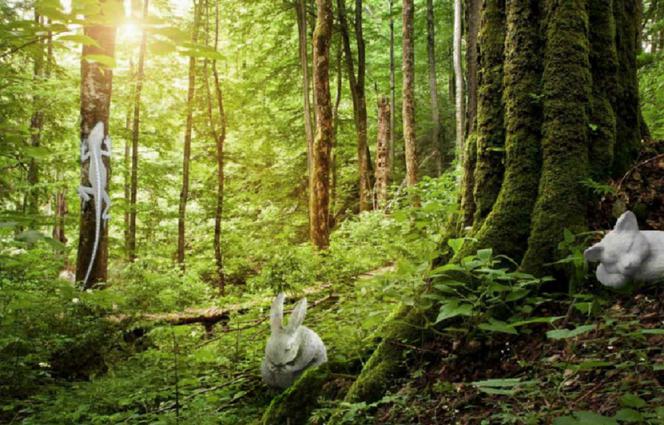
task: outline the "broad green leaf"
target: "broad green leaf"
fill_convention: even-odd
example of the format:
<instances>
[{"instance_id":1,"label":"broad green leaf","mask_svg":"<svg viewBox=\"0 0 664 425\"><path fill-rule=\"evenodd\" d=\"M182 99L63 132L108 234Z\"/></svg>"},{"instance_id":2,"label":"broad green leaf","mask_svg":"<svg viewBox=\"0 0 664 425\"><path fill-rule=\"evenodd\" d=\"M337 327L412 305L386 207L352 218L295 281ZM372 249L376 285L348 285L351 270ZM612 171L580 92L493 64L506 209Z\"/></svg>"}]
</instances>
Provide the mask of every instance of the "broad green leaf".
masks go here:
<instances>
[{"instance_id":1,"label":"broad green leaf","mask_svg":"<svg viewBox=\"0 0 664 425\"><path fill-rule=\"evenodd\" d=\"M647 404L643 399L636 395L632 393L626 393L621 397L620 401L622 406L636 408L641 408L646 406Z\"/></svg>"},{"instance_id":2,"label":"broad green leaf","mask_svg":"<svg viewBox=\"0 0 664 425\"><path fill-rule=\"evenodd\" d=\"M510 323L511 326L516 327L534 324L548 323L552 323L565 317L566 316L553 316L551 317L537 317L525 320Z\"/></svg>"},{"instance_id":3,"label":"broad green leaf","mask_svg":"<svg viewBox=\"0 0 664 425\"><path fill-rule=\"evenodd\" d=\"M480 324L478 327L483 330L493 332L499 332L511 334L518 334L517 330L511 325L505 322L500 321L492 319L490 322Z\"/></svg>"},{"instance_id":4,"label":"broad green leaf","mask_svg":"<svg viewBox=\"0 0 664 425\"><path fill-rule=\"evenodd\" d=\"M552 330L547 332L547 337L550 339L563 339L575 337L591 331L595 329L595 325L583 325L571 330L566 329Z\"/></svg>"},{"instance_id":5,"label":"broad green leaf","mask_svg":"<svg viewBox=\"0 0 664 425\"><path fill-rule=\"evenodd\" d=\"M458 239L449 239L447 242L448 246L450 246L455 254L459 252L459 251L463 245L465 239L461 238L456 238Z\"/></svg>"},{"instance_id":6,"label":"broad green leaf","mask_svg":"<svg viewBox=\"0 0 664 425\"><path fill-rule=\"evenodd\" d=\"M640 423L644 421L643 415L637 411L632 409L627 408L619 409L614 418L624 422L633 423L635 422Z\"/></svg>"},{"instance_id":7,"label":"broad green leaf","mask_svg":"<svg viewBox=\"0 0 664 425\"><path fill-rule=\"evenodd\" d=\"M459 304L458 300L453 300L445 304L440 307L439 313L435 323L438 323L444 320L459 316L470 316L473 311L472 305L467 303L463 303Z\"/></svg>"}]
</instances>

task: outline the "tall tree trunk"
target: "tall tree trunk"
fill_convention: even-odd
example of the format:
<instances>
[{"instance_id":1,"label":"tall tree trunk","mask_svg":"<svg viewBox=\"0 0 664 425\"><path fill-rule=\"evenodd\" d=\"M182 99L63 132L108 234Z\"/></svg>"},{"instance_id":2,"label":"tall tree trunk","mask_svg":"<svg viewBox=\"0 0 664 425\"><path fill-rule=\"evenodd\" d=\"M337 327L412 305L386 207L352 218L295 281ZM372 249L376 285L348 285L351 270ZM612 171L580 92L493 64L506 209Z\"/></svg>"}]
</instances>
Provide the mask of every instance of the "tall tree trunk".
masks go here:
<instances>
[{"instance_id":1,"label":"tall tree trunk","mask_svg":"<svg viewBox=\"0 0 664 425\"><path fill-rule=\"evenodd\" d=\"M186 212L186 207L189 195L189 173L191 150L191 144L193 120L193 101L195 93L196 61L196 57L192 56L189 59L188 82L186 125L185 130L184 142L183 163L182 185L179 202L178 233L177 261L181 269L185 270L185 259L186 239L185 234ZM194 20L192 30L192 43L195 44L198 39L198 29L201 7L201 0L197 3L194 3Z\"/></svg>"},{"instance_id":2,"label":"tall tree trunk","mask_svg":"<svg viewBox=\"0 0 664 425\"><path fill-rule=\"evenodd\" d=\"M129 207L128 250L128 258L131 263L136 260L136 229L137 207L138 167L138 148L140 129L140 105L144 74L144 66L147 43L147 28L143 28L141 43L139 53L136 78L135 79L135 87L133 113L132 134L131 159L131 178ZM147 22L149 6L149 0L144 0L144 4L142 21L144 24Z\"/></svg>"},{"instance_id":3,"label":"tall tree trunk","mask_svg":"<svg viewBox=\"0 0 664 425\"><path fill-rule=\"evenodd\" d=\"M464 149L465 111L464 82L462 63L461 45L462 35L462 0L455 0L454 5L453 49L453 61L455 80L455 98L456 120L456 142L458 155L460 160L459 165L463 164Z\"/></svg>"},{"instance_id":4,"label":"tall tree trunk","mask_svg":"<svg viewBox=\"0 0 664 425\"><path fill-rule=\"evenodd\" d=\"M414 4L413 0L403 0L402 16L403 24L402 70L403 74L402 113L406 163L407 179L408 186L412 186L416 184L418 171L415 125L414 66Z\"/></svg>"},{"instance_id":5,"label":"tall tree trunk","mask_svg":"<svg viewBox=\"0 0 664 425\"><path fill-rule=\"evenodd\" d=\"M126 137L124 146L123 170L123 178L124 200L126 203L124 214L124 231L125 253L129 260L129 220L130 212L129 201L131 193L131 148L132 142L130 137ZM133 100L135 96L134 69L133 55L130 54L129 63L129 83L131 87L129 96ZM127 134L131 134L132 129L133 105L129 102L127 109L125 119L125 129Z\"/></svg>"},{"instance_id":6,"label":"tall tree trunk","mask_svg":"<svg viewBox=\"0 0 664 425\"><path fill-rule=\"evenodd\" d=\"M390 47L389 51L390 59L390 110L391 111L390 118L390 128L389 151L389 160L391 169L390 171L392 175L394 171L395 139L396 91L395 68L394 36L394 27L393 4L394 0L389 0L389 13Z\"/></svg>"},{"instance_id":7,"label":"tall tree trunk","mask_svg":"<svg viewBox=\"0 0 664 425\"><path fill-rule=\"evenodd\" d=\"M365 48L362 25L362 0L355 0L355 34L358 55L357 78L355 74L354 63L350 43L350 39L346 13L345 0L337 0L339 20L345 55L350 89L353 102L355 123L357 134L357 147L359 178L359 208L361 212L371 209L371 189L369 157L367 138L367 115L365 89Z\"/></svg>"},{"instance_id":8,"label":"tall tree trunk","mask_svg":"<svg viewBox=\"0 0 664 425\"><path fill-rule=\"evenodd\" d=\"M471 154L476 156L476 165L471 166L469 187L464 188L466 199L470 201L462 206L467 226L473 225L477 230L491 210L500 190L503 179L505 142L503 95L503 86L518 82L504 82L503 70L506 60L504 56L506 17L506 0L486 0L481 13L481 29L478 33L478 41L481 46L479 60L480 67L477 78L482 89L478 90L476 128L475 136L476 146ZM525 58L518 57L515 52L508 62L518 61L514 66L519 66ZM527 84L526 88L532 91L521 93L528 96L537 88ZM521 124L516 118L515 129ZM516 4L510 4L510 9L514 8ZM528 68L524 71L533 72ZM520 37L516 42L521 43Z\"/></svg>"},{"instance_id":9,"label":"tall tree trunk","mask_svg":"<svg viewBox=\"0 0 664 425\"><path fill-rule=\"evenodd\" d=\"M82 50L81 67L81 108L80 139L82 144L87 138L94 126L101 121L104 125L104 130L108 135L108 128L112 87L112 69L100 63L86 60L87 55L102 55L114 57L116 27L107 25L94 24L84 27L84 34L96 41L97 45L84 45ZM91 272L85 287L90 288L100 282L105 282L107 278L108 238L108 225L103 226L99 236L99 244L95 258L91 258L95 237L95 207L94 202L87 202L82 204L79 230L79 240L77 256L76 281L84 280L89 263L93 262ZM89 160L82 164L81 185L89 187L88 172ZM103 156L102 160L107 170L107 179L106 186L108 191L110 179L110 157Z\"/></svg>"},{"instance_id":10,"label":"tall tree trunk","mask_svg":"<svg viewBox=\"0 0 664 425\"><path fill-rule=\"evenodd\" d=\"M330 205L329 209L330 221L330 227L335 226L335 217L337 206L337 191L338 175L336 145L336 141L334 139L331 154L331 174ZM336 67L337 78L336 85L336 97L333 112L333 120L334 134L337 134L338 122L338 115L342 94L342 62L343 50L341 46L338 46L337 50Z\"/></svg>"},{"instance_id":11,"label":"tall tree trunk","mask_svg":"<svg viewBox=\"0 0 664 425\"><path fill-rule=\"evenodd\" d=\"M28 167L27 178L29 189L26 205L27 212L30 216L31 228L37 224L37 216L39 212L39 165L36 158L31 158ZM30 122L30 145L35 148L40 147L44 115L43 111L44 105L41 105L40 97L37 94L33 94L32 104L33 110ZM37 51L34 56L33 71L33 75L34 93L38 93L40 90L39 86L43 84L44 76L44 52L45 44L41 39L36 43ZM35 26L39 27L42 23L42 19L35 9L34 16Z\"/></svg>"},{"instance_id":12,"label":"tall tree trunk","mask_svg":"<svg viewBox=\"0 0 664 425\"><path fill-rule=\"evenodd\" d=\"M482 0L467 0L466 20L467 24L466 50L467 76L467 88L468 95L466 117L466 134L470 134L474 132L476 127L476 122L478 98L478 37L480 25Z\"/></svg>"},{"instance_id":13,"label":"tall tree trunk","mask_svg":"<svg viewBox=\"0 0 664 425\"><path fill-rule=\"evenodd\" d=\"M437 175L441 174L444 160L441 147L440 138L440 117L438 101L436 70L435 43L435 25L433 0L427 0L427 45L429 72L429 83L431 110L432 128L432 144L434 151L436 169Z\"/></svg>"},{"instance_id":14,"label":"tall tree trunk","mask_svg":"<svg viewBox=\"0 0 664 425\"><path fill-rule=\"evenodd\" d=\"M296 6L296 10L298 30L298 41L300 66L302 74L302 87L304 120L305 134L307 146L307 171L310 180L311 174L312 151L313 141L313 129L310 104L310 90L309 71L307 25L307 14L305 0L297 0Z\"/></svg>"},{"instance_id":15,"label":"tall tree trunk","mask_svg":"<svg viewBox=\"0 0 664 425\"><path fill-rule=\"evenodd\" d=\"M389 151L390 129L390 121L391 113L388 100L385 96L381 96L378 101L378 126L376 156L375 183L376 203L378 208L384 207L387 201L387 190L390 172Z\"/></svg>"},{"instance_id":16,"label":"tall tree trunk","mask_svg":"<svg viewBox=\"0 0 664 425\"><path fill-rule=\"evenodd\" d=\"M316 0L317 8L317 17L313 40L313 69L316 115L316 135L314 140L313 163L313 190L311 191L310 206L314 211L310 225L310 236L313 243L318 249L326 249L329 245L329 187L330 153L334 137L329 82L329 54L333 27L333 16L331 0Z\"/></svg>"},{"instance_id":17,"label":"tall tree trunk","mask_svg":"<svg viewBox=\"0 0 664 425\"><path fill-rule=\"evenodd\" d=\"M207 94L208 121L213 139L215 142L215 150L217 186L216 195L214 237L214 253L217 278L216 284L222 296L225 296L225 278L223 262L223 254L221 246L221 226L223 214L224 190L225 179L224 176L224 147L226 135L226 117L224 107L223 96L217 67L216 60L212 60L212 69L214 80L214 98L217 110L217 119L215 122L213 111L213 100L209 84L209 77L207 71L207 61L206 64L205 83ZM215 0L215 22L214 51L217 51L219 35L219 2Z\"/></svg>"}]
</instances>

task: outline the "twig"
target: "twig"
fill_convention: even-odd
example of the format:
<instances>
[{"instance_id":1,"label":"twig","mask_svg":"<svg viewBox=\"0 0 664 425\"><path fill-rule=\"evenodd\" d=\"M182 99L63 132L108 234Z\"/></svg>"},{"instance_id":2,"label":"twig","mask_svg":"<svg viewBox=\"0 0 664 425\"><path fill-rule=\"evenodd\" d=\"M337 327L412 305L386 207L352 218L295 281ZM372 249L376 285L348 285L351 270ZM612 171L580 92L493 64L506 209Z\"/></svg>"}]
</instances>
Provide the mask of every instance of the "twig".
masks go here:
<instances>
[{"instance_id":1,"label":"twig","mask_svg":"<svg viewBox=\"0 0 664 425\"><path fill-rule=\"evenodd\" d=\"M620 190L625 179L633 172L638 168L660 158L664 158L664 153L662 153L657 155L639 163L638 163L628 170L618 183L616 191L620 191Z\"/></svg>"}]
</instances>

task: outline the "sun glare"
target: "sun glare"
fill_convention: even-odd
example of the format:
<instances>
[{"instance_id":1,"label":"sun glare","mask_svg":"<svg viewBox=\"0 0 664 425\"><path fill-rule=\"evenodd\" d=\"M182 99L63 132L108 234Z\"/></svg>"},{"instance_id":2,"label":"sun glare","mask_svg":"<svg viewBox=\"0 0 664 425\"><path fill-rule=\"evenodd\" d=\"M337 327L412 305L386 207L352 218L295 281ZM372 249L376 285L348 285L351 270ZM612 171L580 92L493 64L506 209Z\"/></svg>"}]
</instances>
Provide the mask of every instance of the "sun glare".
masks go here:
<instances>
[{"instance_id":1,"label":"sun glare","mask_svg":"<svg viewBox=\"0 0 664 425\"><path fill-rule=\"evenodd\" d=\"M119 41L128 42L138 42L142 34L142 30L139 25L134 22L128 21L130 22L126 22L119 27L117 34Z\"/></svg>"}]
</instances>

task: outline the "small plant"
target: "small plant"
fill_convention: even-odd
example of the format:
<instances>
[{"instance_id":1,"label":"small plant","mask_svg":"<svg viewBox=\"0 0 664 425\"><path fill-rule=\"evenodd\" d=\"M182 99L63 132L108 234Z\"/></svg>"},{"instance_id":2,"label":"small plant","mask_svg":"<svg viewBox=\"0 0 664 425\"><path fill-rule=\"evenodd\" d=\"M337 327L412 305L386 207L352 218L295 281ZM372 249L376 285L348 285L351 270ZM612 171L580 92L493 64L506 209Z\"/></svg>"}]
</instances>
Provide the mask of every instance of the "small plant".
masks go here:
<instances>
[{"instance_id":1,"label":"small plant","mask_svg":"<svg viewBox=\"0 0 664 425\"><path fill-rule=\"evenodd\" d=\"M503 257L494 257L491 249L481 249L474 255L465 257L458 264L454 263L446 264L431 271L432 290L426 297L439 305L439 311L433 325L449 322L453 319L463 318L467 322L462 326L446 329L452 331L466 329L513 334L517 334L519 327L536 323L552 323L561 317L529 317L538 301L535 295L542 284L552 280L552 277L536 278L529 274L513 271L498 265L505 260L512 261ZM451 240L449 244L455 252L459 252L464 240Z\"/></svg>"}]
</instances>

